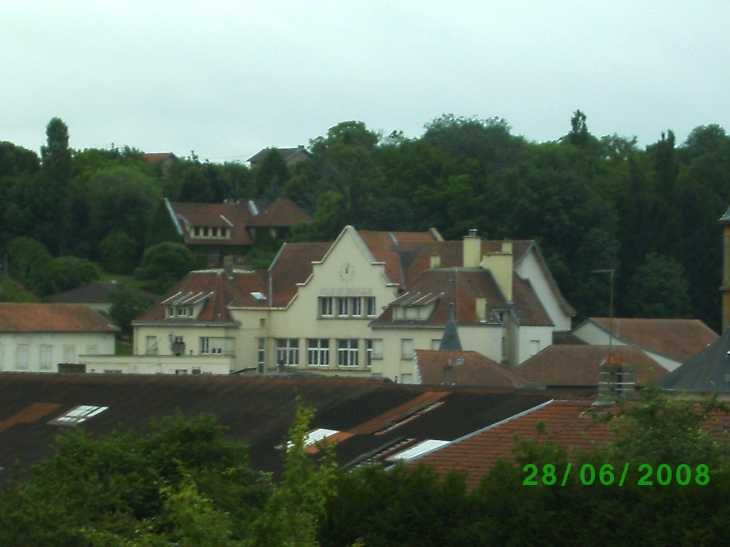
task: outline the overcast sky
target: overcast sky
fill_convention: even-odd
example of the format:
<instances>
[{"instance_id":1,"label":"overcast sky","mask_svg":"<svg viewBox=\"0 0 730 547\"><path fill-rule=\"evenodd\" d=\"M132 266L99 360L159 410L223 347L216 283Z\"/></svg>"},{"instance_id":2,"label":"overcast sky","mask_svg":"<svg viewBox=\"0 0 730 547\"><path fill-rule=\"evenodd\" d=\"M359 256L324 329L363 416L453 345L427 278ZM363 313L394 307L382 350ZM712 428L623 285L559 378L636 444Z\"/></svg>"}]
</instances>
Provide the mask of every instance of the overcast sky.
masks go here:
<instances>
[{"instance_id":1,"label":"overcast sky","mask_svg":"<svg viewBox=\"0 0 730 547\"><path fill-rule=\"evenodd\" d=\"M359 120L386 134L400 129L409 137L421 136L424 124L443 114L506 118L515 133L535 141L555 140L569 131L571 113L578 108L587 113L589 130L596 135L638 136L641 145L656 141L664 130L673 129L681 143L695 126L716 123L730 130L730 3L726 0L629 0L397 1L365 0L171 1L93 0L0 0L0 138L38 151L45 140L45 126L53 116L61 117L69 127L73 149L130 145L147 152L167 152L217 161L244 161L263 147L305 145L340 121Z\"/></svg>"}]
</instances>

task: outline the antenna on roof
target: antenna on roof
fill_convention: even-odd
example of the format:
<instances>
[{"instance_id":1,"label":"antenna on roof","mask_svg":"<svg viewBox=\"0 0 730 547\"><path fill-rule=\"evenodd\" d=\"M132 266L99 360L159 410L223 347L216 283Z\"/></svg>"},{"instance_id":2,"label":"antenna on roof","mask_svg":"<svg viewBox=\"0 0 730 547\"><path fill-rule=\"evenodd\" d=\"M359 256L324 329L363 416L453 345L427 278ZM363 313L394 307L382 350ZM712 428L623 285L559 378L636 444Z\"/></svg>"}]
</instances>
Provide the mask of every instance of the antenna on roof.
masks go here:
<instances>
[{"instance_id":1,"label":"antenna on roof","mask_svg":"<svg viewBox=\"0 0 730 547\"><path fill-rule=\"evenodd\" d=\"M612 342L614 335L614 289L615 267L610 269L596 270L591 270L591 273L610 273L610 292L609 315L609 351L608 362L612 362Z\"/></svg>"}]
</instances>

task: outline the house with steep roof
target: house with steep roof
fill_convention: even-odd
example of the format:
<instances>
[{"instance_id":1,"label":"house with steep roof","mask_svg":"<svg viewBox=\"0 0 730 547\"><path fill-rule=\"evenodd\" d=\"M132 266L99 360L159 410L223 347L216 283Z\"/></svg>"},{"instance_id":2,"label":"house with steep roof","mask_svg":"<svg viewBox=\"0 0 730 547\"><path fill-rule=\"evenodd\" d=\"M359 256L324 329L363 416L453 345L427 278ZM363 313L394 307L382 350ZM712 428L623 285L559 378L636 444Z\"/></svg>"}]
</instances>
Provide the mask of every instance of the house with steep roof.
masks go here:
<instances>
[{"instance_id":1,"label":"house with steep roof","mask_svg":"<svg viewBox=\"0 0 730 547\"><path fill-rule=\"evenodd\" d=\"M191 272L135 322L135 356L152 361L177 355L178 371L191 370L196 357L228 357L232 371L311 373L333 376L380 377L406 383L414 382L413 349L431 349L434 338L439 344L454 301L455 326L466 350L479 352L494 360L526 357L549 343L557 324L568 328L571 310L558 291L542 279L540 267L523 269L532 277L517 276L515 263L540 262L539 252L531 241L514 245L522 252L517 259L501 250L512 247L508 242L486 242L473 246L475 236L464 242L444 242L436 230L417 233L358 231L348 225L333 243L285 243L267 271L249 272L228 264L224 268ZM488 251L469 268L452 267L453 249L468 246L477 254ZM429 268L435 251L443 254L445 267ZM409 356L404 356L403 345L412 339ZM425 263L427 270L418 276L414 269ZM547 294L537 294L535 287L547 287ZM155 370L150 363L136 370ZM212 370L195 365L200 372Z\"/></svg>"},{"instance_id":2,"label":"house with steep roof","mask_svg":"<svg viewBox=\"0 0 730 547\"><path fill-rule=\"evenodd\" d=\"M657 382L657 385L665 389L676 391L713 393L718 392L725 393L730 392L730 330L726 330L723 335L699 353L687 361Z\"/></svg>"},{"instance_id":3,"label":"house with steep roof","mask_svg":"<svg viewBox=\"0 0 730 547\"><path fill-rule=\"evenodd\" d=\"M263 149L247 160L251 168L259 166L264 160L268 154L274 151L278 152L282 157L288 166L291 166L301 162L308 161L313 156L302 144L297 147L293 148L267 148Z\"/></svg>"},{"instance_id":4,"label":"house with steep roof","mask_svg":"<svg viewBox=\"0 0 730 547\"><path fill-rule=\"evenodd\" d=\"M66 291L56 293L47 298L49 301L59 303L79 303L84 304L97 311L109 312L112 306L112 300L111 295L119 290L122 286L114 281L110 282L100 282L94 283ZM148 299L151 304L159 299L158 295L129 286L128 290L141 295Z\"/></svg>"},{"instance_id":5,"label":"house with steep roof","mask_svg":"<svg viewBox=\"0 0 730 547\"><path fill-rule=\"evenodd\" d=\"M411 383L415 371L413 362L415 349L438 349L452 313L463 349L474 351L509 367L514 367L551 344L554 331L569 331L573 310L558 290L536 245L532 242L485 242L473 231L461 242L415 245L401 253L403 277L406 287L388 307L371 325L374 335L383 340L384 351L392 357L384 362L383 376Z\"/></svg>"},{"instance_id":6,"label":"house with steep roof","mask_svg":"<svg viewBox=\"0 0 730 547\"><path fill-rule=\"evenodd\" d=\"M699 319L661 319L627 318L589 318L573 329L572 334L588 344L594 345L633 346L641 350L667 370L671 372L677 368L684 362L696 355L718 339L718 335Z\"/></svg>"},{"instance_id":7,"label":"house with steep roof","mask_svg":"<svg viewBox=\"0 0 730 547\"><path fill-rule=\"evenodd\" d=\"M45 372L58 372L59 364L76 364L84 355L105 354L115 354L115 334L120 330L94 310L83 304L29 303L0 303L0 371Z\"/></svg>"},{"instance_id":8,"label":"house with steep roof","mask_svg":"<svg viewBox=\"0 0 730 547\"><path fill-rule=\"evenodd\" d=\"M666 369L639 348L626 345L609 346L591 345L561 345L557 344L546 347L513 370L530 383L558 388L575 387L598 387L601 380L600 368L603 363L608 361L621 363L630 366L633 374L633 381L636 386L644 386L655 383L668 374Z\"/></svg>"},{"instance_id":9,"label":"house with steep roof","mask_svg":"<svg viewBox=\"0 0 730 547\"><path fill-rule=\"evenodd\" d=\"M275 239L284 239L293 225L299 222L311 222L313 218L288 198L279 198L265 206L260 202L249 200L228 201L222 204L172 202L165 200L168 211L178 232L183 238L185 243L198 258L212 265L220 265L224 256L241 257L253 246L259 231L267 231Z\"/></svg>"}]
</instances>

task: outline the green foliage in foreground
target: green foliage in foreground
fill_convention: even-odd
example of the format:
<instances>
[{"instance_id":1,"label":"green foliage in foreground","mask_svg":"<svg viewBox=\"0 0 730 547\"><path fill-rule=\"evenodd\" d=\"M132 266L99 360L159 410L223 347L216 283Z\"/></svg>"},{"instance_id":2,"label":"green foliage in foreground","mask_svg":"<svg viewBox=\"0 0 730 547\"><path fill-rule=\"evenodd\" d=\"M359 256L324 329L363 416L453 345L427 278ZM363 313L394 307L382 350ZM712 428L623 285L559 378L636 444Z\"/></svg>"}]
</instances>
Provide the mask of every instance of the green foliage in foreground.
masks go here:
<instances>
[{"instance_id":1,"label":"green foliage in foreground","mask_svg":"<svg viewBox=\"0 0 730 547\"><path fill-rule=\"evenodd\" d=\"M279 485L249 468L245 448L223 440L224 431L209 415L187 421L176 415L163 421L146 437L123 429L104 439L93 439L79 428L58 439L55 457L32 468L26 480L11 480L0 492L0 545L119 547L159 547L175 544L186 547L357 546L378 547L437 545L445 547L551 545L559 546L725 545L730 533L730 471L727 442L704 435L699 427L707 413L721 408L713 399L699 406L687 401L671 400L651 389L642 400L608 425L618 430L618 443L605 449L577 455L548 442L518 441L515 448L516 462L500 462L474 491L468 491L464 473L439 474L429 466L366 467L349 473L335 468L328 449L318 462L304 452L312 411L300 408L285 445L285 473ZM688 484L679 484L675 478L662 486L655 469L661 461L675 472L680 463L688 464L692 474ZM649 461L655 466L651 486L641 486L639 465ZM580 469L591 464L598 474L591 485L582 484ZM525 485L527 463L537 467L536 486ZM697 484L697 464L708 464L707 485ZM613 466L612 484L602 484L599 475L608 463ZM624 463L631 465L623 486L617 485ZM569 464L573 467L565 486L559 486ZM556 478L544 481L546 469Z\"/></svg>"}]
</instances>

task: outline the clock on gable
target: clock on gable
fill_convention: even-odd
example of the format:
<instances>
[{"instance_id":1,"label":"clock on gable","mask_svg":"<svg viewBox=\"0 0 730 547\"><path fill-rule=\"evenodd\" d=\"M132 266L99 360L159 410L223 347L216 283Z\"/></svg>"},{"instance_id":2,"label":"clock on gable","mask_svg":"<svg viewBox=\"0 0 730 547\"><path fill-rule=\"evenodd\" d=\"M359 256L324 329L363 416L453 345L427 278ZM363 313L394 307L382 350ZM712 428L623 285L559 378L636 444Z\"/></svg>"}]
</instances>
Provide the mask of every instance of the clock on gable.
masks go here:
<instances>
[{"instance_id":1,"label":"clock on gable","mask_svg":"<svg viewBox=\"0 0 730 547\"><path fill-rule=\"evenodd\" d=\"M355 273L354 266L348 262L344 262L341 266L339 271L341 279L346 282L351 281L354 277Z\"/></svg>"}]
</instances>

